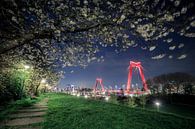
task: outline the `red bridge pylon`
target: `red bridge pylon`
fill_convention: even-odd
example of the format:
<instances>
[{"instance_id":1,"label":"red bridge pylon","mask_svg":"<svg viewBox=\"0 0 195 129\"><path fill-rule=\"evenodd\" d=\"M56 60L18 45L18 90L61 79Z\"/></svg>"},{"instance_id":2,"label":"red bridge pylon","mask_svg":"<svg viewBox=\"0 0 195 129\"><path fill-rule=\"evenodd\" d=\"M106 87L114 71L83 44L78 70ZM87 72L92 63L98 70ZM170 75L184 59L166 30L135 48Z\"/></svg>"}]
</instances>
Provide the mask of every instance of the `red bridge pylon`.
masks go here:
<instances>
[{"instance_id":1,"label":"red bridge pylon","mask_svg":"<svg viewBox=\"0 0 195 129\"><path fill-rule=\"evenodd\" d=\"M145 78L143 71L143 66L142 68L141 62L136 62L130 61L129 69L128 78L126 90L127 93L132 94L138 94L149 93L149 91ZM144 90L144 92L135 92L131 91L131 87L132 73L133 68L135 68L139 70L139 74L140 74Z\"/></svg>"},{"instance_id":2,"label":"red bridge pylon","mask_svg":"<svg viewBox=\"0 0 195 129\"><path fill-rule=\"evenodd\" d=\"M96 81L93 89L94 93L99 92L105 92L104 86L102 82L104 81L100 78L96 78ZM101 86L101 91L97 90L98 84Z\"/></svg>"}]
</instances>

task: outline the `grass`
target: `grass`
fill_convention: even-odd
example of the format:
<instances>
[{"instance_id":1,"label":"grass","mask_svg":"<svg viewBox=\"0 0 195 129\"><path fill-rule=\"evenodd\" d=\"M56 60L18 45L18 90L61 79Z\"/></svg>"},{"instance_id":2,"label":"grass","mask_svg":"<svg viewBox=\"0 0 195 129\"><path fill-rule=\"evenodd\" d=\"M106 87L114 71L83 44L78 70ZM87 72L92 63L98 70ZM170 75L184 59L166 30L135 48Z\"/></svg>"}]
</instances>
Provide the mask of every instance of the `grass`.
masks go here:
<instances>
[{"instance_id":1,"label":"grass","mask_svg":"<svg viewBox=\"0 0 195 129\"><path fill-rule=\"evenodd\" d=\"M195 129L195 119L189 119L185 117L175 115L168 113L163 113L154 111L144 110L137 108L130 108L125 106L117 105L105 102L99 101L90 100L90 99L79 98L62 94L48 94L49 100L48 107L48 112L46 116L46 121L43 125L45 129Z\"/></svg>"}]
</instances>

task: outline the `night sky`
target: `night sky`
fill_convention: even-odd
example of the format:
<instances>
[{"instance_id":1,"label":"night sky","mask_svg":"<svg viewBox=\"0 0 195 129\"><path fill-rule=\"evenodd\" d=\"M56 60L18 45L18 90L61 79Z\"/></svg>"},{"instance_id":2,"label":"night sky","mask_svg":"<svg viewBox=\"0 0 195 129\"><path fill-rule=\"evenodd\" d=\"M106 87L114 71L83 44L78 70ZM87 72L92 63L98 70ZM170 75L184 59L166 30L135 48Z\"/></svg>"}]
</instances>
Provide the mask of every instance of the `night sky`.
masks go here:
<instances>
[{"instance_id":1,"label":"night sky","mask_svg":"<svg viewBox=\"0 0 195 129\"><path fill-rule=\"evenodd\" d=\"M110 47L102 48L100 54L104 56L104 62L99 62L95 61L91 63L84 69L80 67L69 67L65 69L66 73L63 79L59 81L58 87L63 87L69 84L73 84L82 87L91 87L94 85L96 77L101 77L106 88L111 86L114 87L117 85L119 87L126 84L128 71L129 61L141 61L144 68L144 73L146 79L162 74L177 72L185 72L190 74L195 75L195 47L195 38L189 38L172 35L173 40L174 44L178 44L182 43L186 46L179 50L178 45L174 51L170 51L169 48L173 44L160 41L152 42L157 44L157 48L153 51L143 50L140 46L144 44L149 44L148 42L142 41L137 41L139 42L137 47L132 47L128 49L128 50L124 52L116 53L114 48ZM136 84L141 85L141 79L139 75L137 70L133 72L132 84ZM158 55L159 54L167 54L164 58L156 60L151 59L152 56ZM187 58L181 59L176 58L183 54L187 54ZM173 58L171 60L167 57L172 54Z\"/></svg>"}]
</instances>

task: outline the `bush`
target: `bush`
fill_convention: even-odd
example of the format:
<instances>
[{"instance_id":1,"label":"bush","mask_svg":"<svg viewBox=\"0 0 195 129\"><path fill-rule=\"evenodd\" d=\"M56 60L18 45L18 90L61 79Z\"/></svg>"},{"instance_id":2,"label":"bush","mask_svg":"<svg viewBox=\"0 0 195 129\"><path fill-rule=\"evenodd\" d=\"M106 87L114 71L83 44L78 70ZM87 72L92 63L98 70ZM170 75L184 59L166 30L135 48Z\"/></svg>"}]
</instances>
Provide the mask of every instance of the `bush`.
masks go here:
<instances>
[{"instance_id":1,"label":"bush","mask_svg":"<svg viewBox=\"0 0 195 129\"><path fill-rule=\"evenodd\" d=\"M126 105L128 101L128 97L124 96L117 96L117 99L118 103L125 105Z\"/></svg>"},{"instance_id":2,"label":"bush","mask_svg":"<svg viewBox=\"0 0 195 129\"><path fill-rule=\"evenodd\" d=\"M138 98L141 99L139 101L139 105L143 107L141 108L145 108L147 101L147 96L146 95L142 95Z\"/></svg>"},{"instance_id":3,"label":"bush","mask_svg":"<svg viewBox=\"0 0 195 129\"><path fill-rule=\"evenodd\" d=\"M2 75L1 73L0 78L0 105L4 105L10 101L12 100L16 100L22 98L20 97L21 95L21 90L20 85L17 80L17 79L9 77L11 76Z\"/></svg>"},{"instance_id":4,"label":"bush","mask_svg":"<svg viewBox=\"0 0 195 129\"><path fill-rule=\"evenodd\" d=\"M21 76L17 75L17 72L13 73L15 74L9 73L0 73L0 105L6 105L4 104L11 102L9 101L21 99L26 97L25 85L24 80Z\"/></svg>"},{"instance_id":5,"label":"bush","mask_svg":"<svg viewBox=\"0 0 195 129\"><path fill-rule=\"evenodd\" d=\"M110 96L109 102L113 103L114 104L118 104L117 97L116 95L112 94Z\"/></svg>"},{"instance_id":6,"label":"bush","mask_svg":"<svg viewBox=\"0 0 195 129\"><path fill-rule=\"evenodd\" d=\"M136 98L134 97L128 97L128 103L127 103L129 107L136 107L137 105L136 100L135 102Z\"/></svg>"}]
</instances>

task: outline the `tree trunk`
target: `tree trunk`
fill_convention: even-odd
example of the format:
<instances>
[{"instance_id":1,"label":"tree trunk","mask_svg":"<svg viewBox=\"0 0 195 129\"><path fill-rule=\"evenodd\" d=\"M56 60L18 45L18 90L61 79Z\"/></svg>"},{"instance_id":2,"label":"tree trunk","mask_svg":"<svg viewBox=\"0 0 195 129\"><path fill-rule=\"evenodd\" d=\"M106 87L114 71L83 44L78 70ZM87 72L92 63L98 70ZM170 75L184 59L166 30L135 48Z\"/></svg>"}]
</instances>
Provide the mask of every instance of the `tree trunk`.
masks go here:
<instances>
[{"instance_id":1,"label":"tree trunk","mask_svg":"<svg viewBox=\"0 0 195 129\"><path fill-rule=\"evenodd\" d=\"M39 95L38 89L40 85L40 83L36 86L34 95L37 96Z\"/></svg>"}]
</instances>

